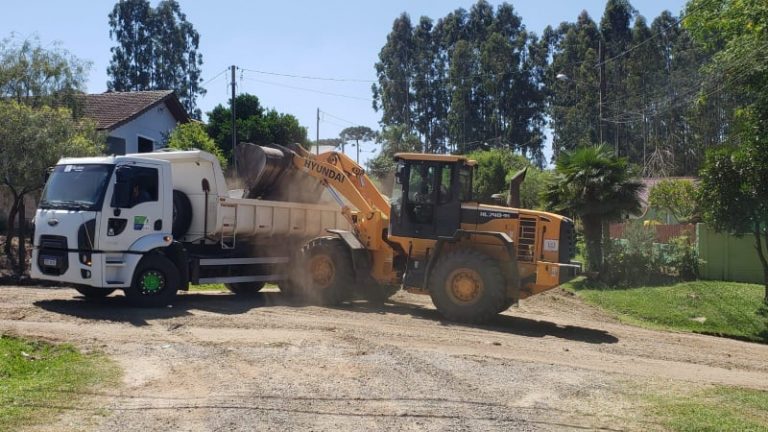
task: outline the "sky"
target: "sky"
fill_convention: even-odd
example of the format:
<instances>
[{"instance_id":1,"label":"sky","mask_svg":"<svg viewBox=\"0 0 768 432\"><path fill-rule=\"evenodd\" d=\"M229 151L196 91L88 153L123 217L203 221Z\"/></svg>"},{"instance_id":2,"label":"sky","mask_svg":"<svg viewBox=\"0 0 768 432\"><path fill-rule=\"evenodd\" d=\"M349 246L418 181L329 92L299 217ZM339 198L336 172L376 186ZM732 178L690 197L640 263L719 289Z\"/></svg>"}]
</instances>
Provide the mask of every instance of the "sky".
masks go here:
<instances>
[{"instance_id":1,"label":"sky","mask_svg":"<svg viewBox=\"0 0 768 432\"><path fill-rule=\"evenodd\" d=\"M336 138L341 130L348 126L365 125L377 131L381 114L372 109L370 85L376 80L374 64L396 17L403 12L408 13L414 23L424 15L436 20L459 8L469 9L475 1L463 0L356 0L296 1L196 0L179 0L181 8L200 35L199 51L203 56L202 74L207 94L197 100L204 114L219 104L226 104L230 95L230 65L238 66L236 80L238 93L245 92L257 95L263 106L296 116L314 141L317 135L316 118L320 108L319 138ZM110 49L114 44L109 35L108 15L116 2L112 0L42 0L26 1L4 0L0 17L0 39L15 33L20 38L38 36L45 47L56 42L77 57L93 62L86 88L91 94L106 91L107 69L111 56ZM510 0L528 30L540 34L547 25L555 26L564 21L573 22L583 9L596 21L600 21L606 0ZM685 0L633 0L632 5L650 22L665 9L678 16L685 4ZM375 155L376 144L361 145L361 163ZM340 81L288 77L283 75L330 78ZM347 152L354 157L354 150L347 147ZM497 6L500 1L489 1ZM159 1L151 0L153 7Z\"/></svg>"}]
</instances>

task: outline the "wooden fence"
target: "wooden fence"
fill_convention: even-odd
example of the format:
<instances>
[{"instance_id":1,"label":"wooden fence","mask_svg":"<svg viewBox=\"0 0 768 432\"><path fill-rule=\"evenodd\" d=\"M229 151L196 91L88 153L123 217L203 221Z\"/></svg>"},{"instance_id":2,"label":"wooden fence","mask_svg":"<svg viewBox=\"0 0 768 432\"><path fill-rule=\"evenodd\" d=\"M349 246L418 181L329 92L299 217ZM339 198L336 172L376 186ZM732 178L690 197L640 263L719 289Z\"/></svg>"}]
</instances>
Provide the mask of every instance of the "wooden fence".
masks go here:
<instances>
[{"instance_id":1,"label":"wooden fence","mask_svg":"<svg viewBox=\"0 0 768 432\"><path fill-rule=\"evenodd\" d=\"M692 224L673 224L669 225L652 225L648 227L655 229L656 239L656 243L668 243L673 238L685 235L688 237L691 242L696 242L696 227ZM610 227L610 238L619 239L625 238L624 235L627 223L622 224L612 224Z\"/></svg>"}]
</instances>

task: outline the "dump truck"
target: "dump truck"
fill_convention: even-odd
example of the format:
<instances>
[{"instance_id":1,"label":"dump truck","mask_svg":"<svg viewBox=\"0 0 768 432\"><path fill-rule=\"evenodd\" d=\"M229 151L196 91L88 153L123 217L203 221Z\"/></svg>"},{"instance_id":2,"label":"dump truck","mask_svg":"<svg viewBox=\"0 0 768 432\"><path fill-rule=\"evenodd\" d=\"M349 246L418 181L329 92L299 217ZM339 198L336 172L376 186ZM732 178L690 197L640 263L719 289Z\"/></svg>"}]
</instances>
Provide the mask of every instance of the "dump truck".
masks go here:
<instances>
[{"instance_id":1,"label":"dump truck","mask_svg":"<svg viewBox=\"0 0 768 432\"><path fill-rule=\"evenodd\" d=\"M348 224L340 213L337 205L308 204L247 198L247 190L229 190L218 160L204 151L174 151L103 157L61 159L50 172L35 215L31 277L70 284L86 297L104 297L118 289L124 290L127 298L134 304L142 306L158 306L170 303L178 290L187 290L190 284L224 283L232 291L241 294L256 292L267 282L279 282L296 250L309 240L325 233L327 229L348 229Z\"/></svg>"}]
</instances>

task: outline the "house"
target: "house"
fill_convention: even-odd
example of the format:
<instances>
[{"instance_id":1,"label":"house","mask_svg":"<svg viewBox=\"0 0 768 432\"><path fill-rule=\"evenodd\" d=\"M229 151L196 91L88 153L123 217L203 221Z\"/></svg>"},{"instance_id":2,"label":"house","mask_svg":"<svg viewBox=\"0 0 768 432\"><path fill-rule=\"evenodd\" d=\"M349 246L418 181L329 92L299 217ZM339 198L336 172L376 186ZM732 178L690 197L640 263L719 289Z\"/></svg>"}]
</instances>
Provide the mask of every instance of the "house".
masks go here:
<instances>
[{"instance_id":1,"label":"house","mask_svg":"<svg viewBox=\"0 0 768 432\"><path fill-rule=\"evenodd\" d=\"M190 121L190 117L174 92L170 90L158 91L110 92L98 94L90 94L85 96L83 116L95 120L98 129L107 133L107 153L120 155L130 153L151 152L164 146L165 137L179 124Z\"/></svg>"}]
</instances>

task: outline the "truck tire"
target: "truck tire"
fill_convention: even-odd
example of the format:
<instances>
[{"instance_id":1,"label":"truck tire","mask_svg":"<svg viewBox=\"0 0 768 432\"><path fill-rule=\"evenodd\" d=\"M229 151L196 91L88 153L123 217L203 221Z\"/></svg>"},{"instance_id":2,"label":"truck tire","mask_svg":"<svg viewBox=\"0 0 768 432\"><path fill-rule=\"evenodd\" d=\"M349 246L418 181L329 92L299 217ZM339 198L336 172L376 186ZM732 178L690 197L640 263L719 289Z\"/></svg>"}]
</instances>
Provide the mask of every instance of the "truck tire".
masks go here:
<instances>
[{"instance_id":1,"label":"truck tire","mask_svg":"<svg viewBox=\"0 0 768 432\"><path fill-rule=\"evenodd\" d=\"M303 299L316 304L327 305L336 305L349 298L355 281L351 255L348 246L340 239L336 237L322 237L313 240L303 247L300 253L298 270L299 274L292 278L293 282L297 284L297 294Z\"/></svg>"},{"instance_id":2,"label":"truck tire","mask_svg":"<svg viewBox=\"0 0 768 432\"><path fill-rule=\"evenodd\" d=\"M172 228L172 233L173 237L178 239L186 234L190 228L192 217L192 208L191 203L186 194L178 190L173 190L173 205Z\"/></svg>"},{"instance_id":3,"label":"truck tire","mask_svg":"<svg viewBox=\"0 0 768 432\"><path fill-rule=\"evenodd\" d=\"M136 269L131 286L124 291L128 300L132 305L142 307L160 307L168 305L174 300L180 284L180 277L179 272L174 263L164 256L159 254L150 254L143 257Z\"/></svg>"},{"instance_id":4,"label":"truck tire","mask_svg":"<svg viewBox=\"0 0 768 432\"><path fill-rule=\"evenodd\" d=\"M114 289L99 288L93 287L84 286L82 287L75 287L76 290L87 299L97 299L104 298L108 296L116 290Z\"/></svg>"},{"instance_id":5,"label":"truck tire","mask_svg":"<svg viewBox=\"0 0 768 432\"><path fill-rule=\"evenodd\" d=\"M225 284L226 288L231 292L237 295L250 295L255 294L262 290L266 283L264 282L246 282L244 283L229 283Z\"/></svg>"},{"instance_id":6,"label":"truck tire","mask_svg":"<svg viewBox=\"0 0 768 432\"><path fill-rule=\"evenodd\" d=\"M456 251L448 252L440 258L430 276L429 289L432 300L438 311L448 320L469 323L481 323L487 321L503 310L507 304L505 279L502 271L497 261L491 257L475 250L469 249L461 249Z\"/></svg>"}]
</instances>

